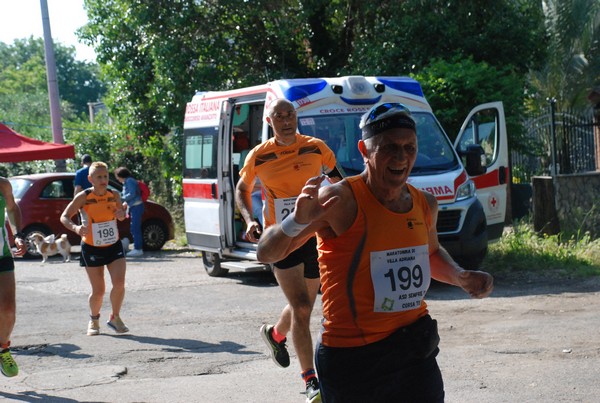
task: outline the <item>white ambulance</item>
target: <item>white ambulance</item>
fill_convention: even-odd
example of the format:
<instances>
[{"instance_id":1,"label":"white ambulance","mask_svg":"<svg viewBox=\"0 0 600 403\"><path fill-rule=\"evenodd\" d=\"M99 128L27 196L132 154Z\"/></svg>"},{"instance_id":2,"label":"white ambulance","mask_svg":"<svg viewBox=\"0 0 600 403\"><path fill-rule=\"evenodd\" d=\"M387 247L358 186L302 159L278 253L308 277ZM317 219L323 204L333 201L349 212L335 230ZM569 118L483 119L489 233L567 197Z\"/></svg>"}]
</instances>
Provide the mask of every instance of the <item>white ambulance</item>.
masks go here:
<instances>
[{"instance_id":1,"label":"white ambulance","mask_svg":"<svg viewBox=\"0 0 600 403\"><path fill-rule=\"evenodd\" d=\"M399 102L410 108L416 121L419 152L409 183L435 195L439 201L438 231L440 242L464 268L477 269L486 253L488 241L499 238L503 230L507 204L508 158L507 138L503 104L499 102L480 105L469 113L453 146L432 111L418 82L409 77L375 77L349 76L332 78L284 79L253 87L217 92L198 92L187 105L184 124L183 189L186 236L190 247L201 250L205 268L210 276L223 276L230 270L266 270L270 269L256 261L256 245L244 240L245 226L236 208L234 196L240 169L248 150L273 135L265 119L265 107L275 98L286 98L297 107L299 133L323 139L335 153L339 171L347 176L357 174L365 168L357 147L361 134L359 123L361 116L374 105L381 102Z\"/></svg>"}]
</instances>

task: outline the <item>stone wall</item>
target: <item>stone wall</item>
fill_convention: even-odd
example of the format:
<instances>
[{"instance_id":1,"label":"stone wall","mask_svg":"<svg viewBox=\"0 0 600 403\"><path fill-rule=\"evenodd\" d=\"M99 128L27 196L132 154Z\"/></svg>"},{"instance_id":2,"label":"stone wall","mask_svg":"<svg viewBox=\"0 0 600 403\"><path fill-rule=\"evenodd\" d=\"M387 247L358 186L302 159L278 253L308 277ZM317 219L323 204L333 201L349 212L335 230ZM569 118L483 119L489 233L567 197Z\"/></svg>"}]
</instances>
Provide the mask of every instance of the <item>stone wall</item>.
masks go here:
<instances>
[{"instance_id":1,"label":"stone wall","mask_svg":"<svg viewBox=\"0 0 600 403\"><path fill-rule=\"evenodd\" d=\"M554 203L560 231L568 233L582 233L589 231L595 239L600 237L600 171L580 174L558 175L552 181L552 177L536 177L532 182L534 187L533 194L540 194L540 192L536 192L536 186L541 187L545 181L551 181L554 188L554 200L538 200L534 199L533 214L536 215L536 204Z\"/></svg>"}]
</instances>

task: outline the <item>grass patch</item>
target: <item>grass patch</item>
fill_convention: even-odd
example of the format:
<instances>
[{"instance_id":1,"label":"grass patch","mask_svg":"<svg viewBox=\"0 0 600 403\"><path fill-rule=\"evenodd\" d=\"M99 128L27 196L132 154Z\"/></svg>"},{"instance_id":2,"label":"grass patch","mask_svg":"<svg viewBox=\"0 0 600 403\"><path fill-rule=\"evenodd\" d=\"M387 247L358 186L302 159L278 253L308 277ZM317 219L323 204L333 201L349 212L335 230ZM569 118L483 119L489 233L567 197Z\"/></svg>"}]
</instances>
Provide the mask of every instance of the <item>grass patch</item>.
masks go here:
<instances>
[{"instance_id":1,"label":"grass patch","mask_svg":"<svg viewBox=\"0 0 600 403\"><path fill-rule=\"evenodd\" d=\"M484 270L497 274L506 274L525 273L557 277L588 277L600 275L600 239L592 240L589 234L571 236L567 240L564 234L549 236L536 233L528 223L518 223L507 231L498 242L490 244L488 254L483 263Z\"/></svg>"}]
</instances>

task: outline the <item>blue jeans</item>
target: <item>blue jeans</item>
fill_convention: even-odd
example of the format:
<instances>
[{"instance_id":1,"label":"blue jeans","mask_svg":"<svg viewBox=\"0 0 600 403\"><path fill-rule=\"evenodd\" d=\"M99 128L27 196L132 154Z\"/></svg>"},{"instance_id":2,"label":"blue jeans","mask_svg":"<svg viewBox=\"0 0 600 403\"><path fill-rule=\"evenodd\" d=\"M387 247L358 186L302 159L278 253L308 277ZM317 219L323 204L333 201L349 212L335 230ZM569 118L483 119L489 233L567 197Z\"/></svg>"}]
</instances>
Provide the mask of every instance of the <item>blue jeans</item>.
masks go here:
<instances>
[{"instance_id":1,"label":"blue jeans","mask_svg":"<svg viewBox=\"0 0 600 403\"><path fill-rule=\"evenodd\" d=\"M254 217L257 219L260 224L264 227L263 218L263 210L262 191L258 191L252 192L251 196L252 202L252 209Z\"/></svg>"},{"instance_id":2,"label":"blue jeans","mask_svg":"<svg viewBox=\"0 0 600 403\"><path fill-rule=\"evenodd\" d=\"M142 220L142 216L144 211L144 203L139 204L134 206L130 206L129 210L130 218L130 228L134 243L134 249L143 250Z\"/></svg>"},{"instance_id":3,"label":"blue jeans","mask_svg":"<svg viewBox=\"0 0 600 403\"><path fill-rule=\"evenodd\" d=\"M436 322L427 315L413 324L400 329L381 341L358 347L339 348L323 346L319 340L315 353L315 361L319 379L322 399L323 403L364 403L368 402L379 403L412 403L416 402L431 403L441 403L445 400L442 376L436 360L439 339Z\"/></svg>"}]
</instances>

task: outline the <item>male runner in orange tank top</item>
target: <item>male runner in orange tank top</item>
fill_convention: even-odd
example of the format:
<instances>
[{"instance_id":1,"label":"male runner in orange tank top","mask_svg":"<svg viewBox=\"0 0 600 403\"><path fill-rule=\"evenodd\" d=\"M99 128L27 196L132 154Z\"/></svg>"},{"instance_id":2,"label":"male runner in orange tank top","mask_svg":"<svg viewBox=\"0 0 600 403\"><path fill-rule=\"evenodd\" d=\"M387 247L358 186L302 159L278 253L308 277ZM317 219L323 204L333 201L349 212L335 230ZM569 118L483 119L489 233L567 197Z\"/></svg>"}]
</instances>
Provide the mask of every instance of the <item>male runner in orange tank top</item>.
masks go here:
<instances>
[{"instance_id":1,"label":"male runner in orange tank top","mask_svg":"<svg viewBox=\"0 0 600 403\"><path fill-rule=\"evenodd\" d=\"M295 211L279 225L272 226L262 235L258 247L258 260L269 262L280 260L317 231L324 317L322 335L316 350L316 365L321 385L321 395L324 402L444 402L443 380L436 359L439 339L436 321L430 317L424 300L431 278L460 287L474 298L484 298L492 292L493 279L487 272L462 270L439 244L436 229L438 203L434 196L410 186L407 181L418 152L415 122L407 108L400 104L387 103L374 106L361 120L362 138L358 146L365 162L365 172L321 189L322 176L309 179L296 202Z\"/></svg>"},{"instance_id":2,"label":"male runner in orange tank top","mask_svg":"<svg viewBox=\"0 0 600 403\"><path fill-rule=\"evenodd\" d=\"M306 180L323 172L342 179L335 166L336 162L334 154L322 140L297 133L297 116L293 104L284 99L276 99L270 104L266 120L273 130L274 137L252 149L246 157L236 189L236 201L241 214L247 224L246 234L249 241L256 242L261 230L259 225L253 217L251 195L256 178L260 179L266 199L264 214L265 228L280 222L290 211ZM289 355L285 345L287 332L291 330L293 342L301 368L301 374L306 386L307 402L319 402L319 388L313 364L313 348L309 325L311 312L320 286L315 236L306 239L296 252L274 263L274 274L288 302L276 324L272 326L264 324L261 328L261 336L269 348L272 359L280 366L285 367L289 366Z\"/></svg>"}]
</instances>

